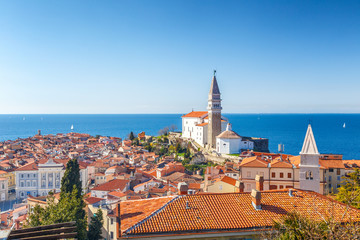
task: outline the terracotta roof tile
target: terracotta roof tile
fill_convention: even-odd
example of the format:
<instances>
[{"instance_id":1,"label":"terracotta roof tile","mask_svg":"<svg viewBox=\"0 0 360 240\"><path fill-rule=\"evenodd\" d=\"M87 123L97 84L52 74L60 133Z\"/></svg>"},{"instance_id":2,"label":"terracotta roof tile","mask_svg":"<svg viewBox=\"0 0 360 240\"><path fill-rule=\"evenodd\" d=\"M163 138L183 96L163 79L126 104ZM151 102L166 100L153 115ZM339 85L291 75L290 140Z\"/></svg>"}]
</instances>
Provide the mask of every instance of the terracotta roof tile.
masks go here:
<instances>
[{"instance_id":1,"label":"terracotta roof tile","mask_svg":"<svg viewBox=\"0 0 360 240\"><path fill-rule=\"evenodd\" d=\"M278 190L276 191L269 191L261 193L262 210L255 210L251 203L251 197L250 193L208 194L180 196L164 203L160 204L151 200L147 203L152 207L146 206L141 202L137 204L131 203L127 203L126 208L121 205L122 223L122 232L128 236L143 235L149 234L154 237L158 234L179 234L193 232L202 233L218 231L241 231L255 229L261 229L272 226L274 220L278 220L285 214L289 212L296 211L302 215L316 220L320 219L319 215L326 217L332 215L339 222L347 208L346 206L322 195L316 193L297 190L293 190L293 196L291 197L288 190ZM360 210L351 207L344 216L345 221L349 219L350 215L355 221L360 221ZM134 217L137 213L139 217L135 219L128 220L122 216L129 216ZM145 215L143 210L148 211ZM189 208L185 207L188 203ZM152 201L154 205L150 204Z\"/></svg>"},{"instance_id":2,"label":"terracotta roof tile","mask_svg":"<svg viewBox=\"0 0 360 240\"><path fill-rule=\"evenodd\" d=\"M102 184L91 189L91 190L102 191L114 191L120 189L118 190L123 190L126 186L129 181L128 180L118 179L114 179L110 181Z\"/></svg>"},{"instance_id":3,"label":"terracotta roof tile","mask_svg":"<svg viewBox=\"0 0 360 240\"><path fill-rule=\"evenodd\" d=\"M183 117L189 117L198 118L203 117L207 114L209 113L206 111L193 111L187 114L182 116Z\"/></svg>"},{"instance_id":4,"label":"terracotta roof tile","mask_svg":"<svg viewBox=\"0 0 360 240\"><path fill-rule=\"evenodd\" d=\"M319 162L320 166L326 169L333 168L340 168L344 169L345 167L343 160L319 160Z\"/></svg>"}]
</instances>

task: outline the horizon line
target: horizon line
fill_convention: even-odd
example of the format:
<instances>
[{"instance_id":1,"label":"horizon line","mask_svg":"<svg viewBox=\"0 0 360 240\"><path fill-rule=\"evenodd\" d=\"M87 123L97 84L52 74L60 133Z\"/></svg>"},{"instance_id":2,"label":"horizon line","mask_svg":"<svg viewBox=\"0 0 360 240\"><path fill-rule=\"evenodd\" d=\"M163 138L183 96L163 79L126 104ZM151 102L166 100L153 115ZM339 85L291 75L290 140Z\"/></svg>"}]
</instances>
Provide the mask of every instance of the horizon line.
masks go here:
<instances>
[{"instance_id":1,"label":"horizon line","mask_svg":"<svg viewBox=\"0 0 360 240\"><path fill-rule=\"evenodd\" d=\"M0 113L0 115L163 115L167 114L170 115L185 114L183 113ZM360 112L309 112L293 112L288 113L280 112L271 112L261 113L263 112L258 113L248 112L249 113L243 112L225 112L221 114L264 114L262 115L271 114L360 114Z\"/></svg>"}]
</instances>

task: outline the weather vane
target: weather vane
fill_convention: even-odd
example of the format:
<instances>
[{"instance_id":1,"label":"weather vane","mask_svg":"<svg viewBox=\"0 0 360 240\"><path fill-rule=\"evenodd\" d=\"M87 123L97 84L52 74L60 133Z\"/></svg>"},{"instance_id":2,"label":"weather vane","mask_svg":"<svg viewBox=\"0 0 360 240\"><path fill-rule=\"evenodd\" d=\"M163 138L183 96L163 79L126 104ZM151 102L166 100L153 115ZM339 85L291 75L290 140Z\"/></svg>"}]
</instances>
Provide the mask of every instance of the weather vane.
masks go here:
<instances>
[{"instance_id":1,"label":"weather vane","mask_svg":"<svg viewBox=\"0 0 360 240\"><path fill-rule=\"evenodd\" d=\"M214 77L216 74L216 70L214 68Z\"/></svg>"}]
</instances>

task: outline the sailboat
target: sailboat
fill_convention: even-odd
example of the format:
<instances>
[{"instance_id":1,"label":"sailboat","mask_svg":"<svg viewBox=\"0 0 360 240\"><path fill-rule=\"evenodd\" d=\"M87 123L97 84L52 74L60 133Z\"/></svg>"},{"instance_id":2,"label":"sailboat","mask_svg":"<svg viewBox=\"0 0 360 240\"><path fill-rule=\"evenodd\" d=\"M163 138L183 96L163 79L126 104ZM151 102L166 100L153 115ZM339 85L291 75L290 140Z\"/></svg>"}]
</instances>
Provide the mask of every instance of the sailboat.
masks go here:
<instances>
[{"instance_id":1,"label":"sailboat","mask_svg":"<svg viewBox=\"0 0 360 240\"><path fill-rule=\"evenodd\" d=\"M346 126L345 122L343 125L343 128L347 127Z\"/></svg>"},{"instance_id":2,"label":"sailboat","mask_svg":"<svg viewBox=\"0 0 360 240\"><path fill-rule=\"evenodd\" d=\"M25 119L27 118L23 117L23 121L27 120Z\"/></svg>"},{"instance_id":3,"label":"sailboat","mask_svg":"<svg viewBox=\"0 0 360 240\"><path fill-rule=\"evenodd\" d=\"M73 124L72 126L71 124L71 130L75 129L74 128Z\"/></svg>"}]
</instances>

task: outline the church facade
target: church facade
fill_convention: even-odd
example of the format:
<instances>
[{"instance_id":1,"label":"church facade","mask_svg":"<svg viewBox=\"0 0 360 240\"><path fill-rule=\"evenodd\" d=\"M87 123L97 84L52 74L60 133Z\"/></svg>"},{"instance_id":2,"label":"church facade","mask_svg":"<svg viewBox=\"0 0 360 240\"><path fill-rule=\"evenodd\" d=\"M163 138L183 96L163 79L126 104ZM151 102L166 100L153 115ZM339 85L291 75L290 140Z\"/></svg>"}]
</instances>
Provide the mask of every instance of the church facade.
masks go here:
<instances>
[{"instance_id":1,"label":"church facade","mask_svg":"<svg viewBox=\"0 0 360 240\"><path fill-rule=\"evenodd\" d=\"M221 95L216 77L215 70L211 83L208 99L207 111L193 111L182 116L182 137L186 139L193 139L200 145L209 149L215 150L217 152L223 154L228 154L239 153L243 150L252 150L264 152L269 152L268 147L268 139L264 138L258 138L241 136L231 130L231 125L229 125L228 119L221 115L222 108L221 101Z\"/></svg>"},{"instance_id":2,"label":"church facade","mask_svg":"<svg viewBox=\"0 0 360 240\"><path fill-rule=\"evenodd\" d=\"M207 111L193 111L187 114L182 116L182 137L186 138L190 138L194 140L203 147L216 148L216 136L225 130L228 122L228 119L221 115L221 96L218 85L215 73L217 72L215 70L214 72L208 97L208 102Z\"/></svg>"}]
</instances>

